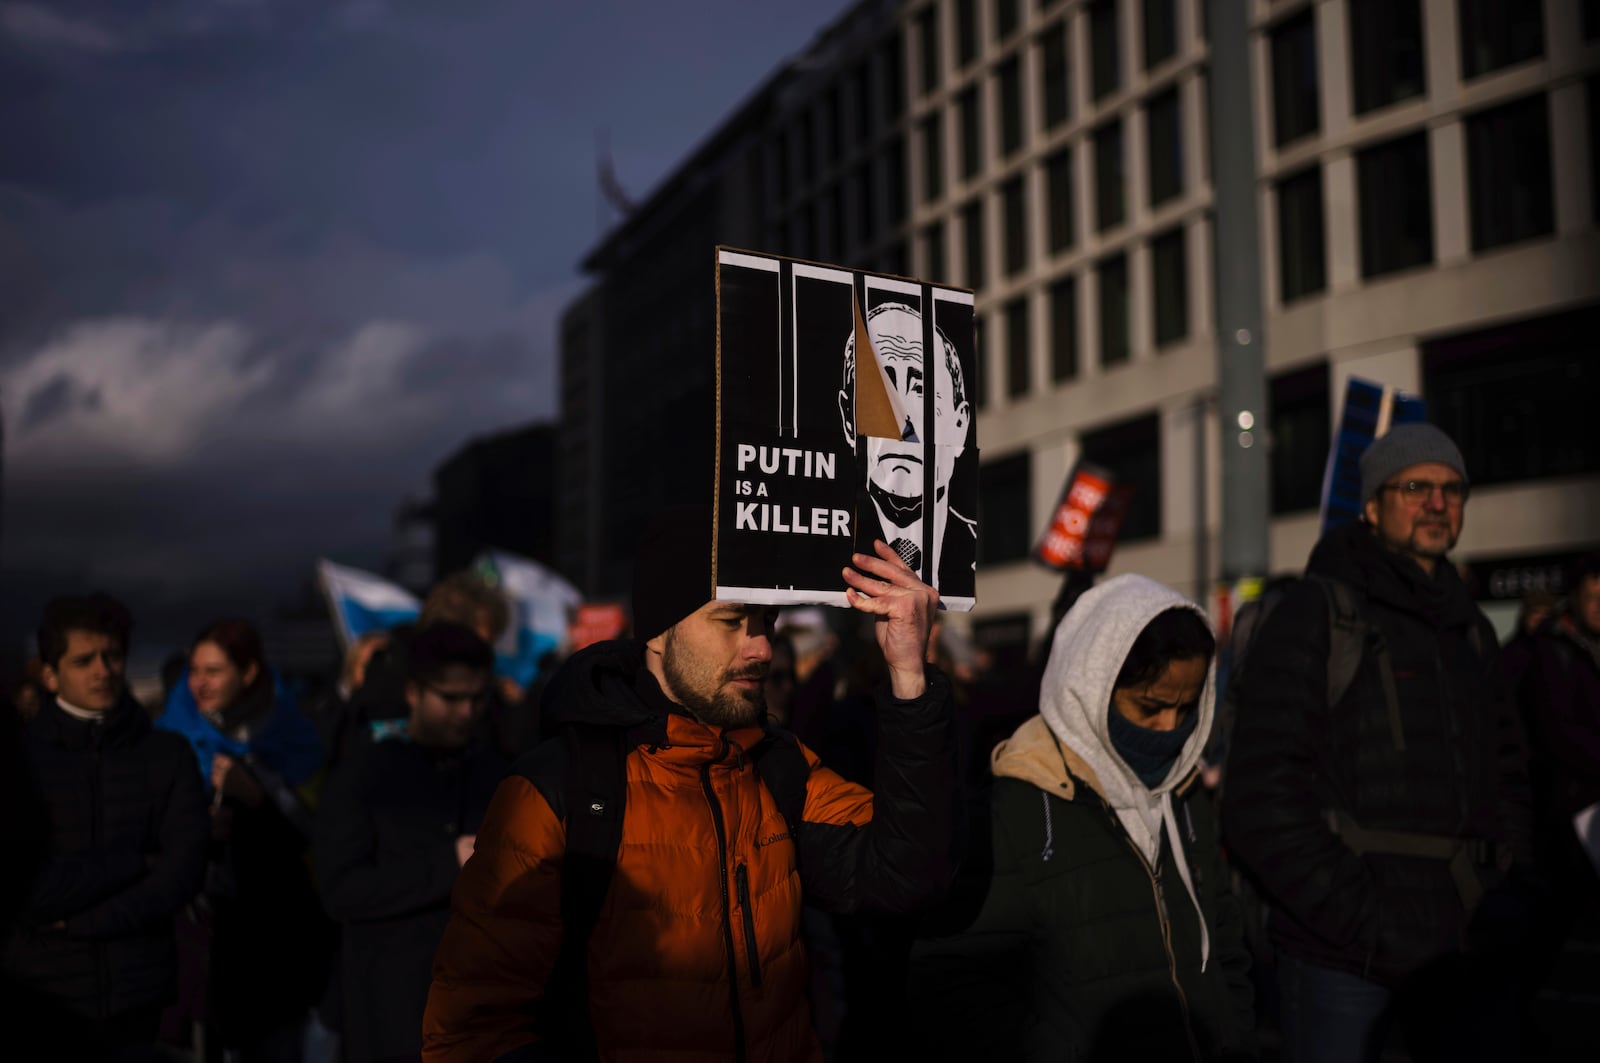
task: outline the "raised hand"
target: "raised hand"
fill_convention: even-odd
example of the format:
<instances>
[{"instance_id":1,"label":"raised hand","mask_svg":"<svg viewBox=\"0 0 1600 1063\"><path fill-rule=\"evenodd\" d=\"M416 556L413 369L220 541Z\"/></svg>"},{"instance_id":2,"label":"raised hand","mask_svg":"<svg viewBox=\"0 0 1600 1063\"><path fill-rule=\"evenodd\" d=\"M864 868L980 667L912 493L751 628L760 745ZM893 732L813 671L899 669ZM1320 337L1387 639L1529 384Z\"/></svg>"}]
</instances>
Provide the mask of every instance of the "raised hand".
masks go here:
<instances>
[{"instance_id":1,"label":"raised hand","mask_svg":"<svg viewBox=\"0 0 1600 1063\"><path fill-rule=\"evenodd\" d=\"M876 555L852 554L852 566L843 570L847 600L852 607L875 616L875 635L887 663L894 696L903 700L921 697L926 688L924 665L931 628L938 606L938 592L922 581L890 547L881 540L873 540Z\"/></svg>"}]
</instances>

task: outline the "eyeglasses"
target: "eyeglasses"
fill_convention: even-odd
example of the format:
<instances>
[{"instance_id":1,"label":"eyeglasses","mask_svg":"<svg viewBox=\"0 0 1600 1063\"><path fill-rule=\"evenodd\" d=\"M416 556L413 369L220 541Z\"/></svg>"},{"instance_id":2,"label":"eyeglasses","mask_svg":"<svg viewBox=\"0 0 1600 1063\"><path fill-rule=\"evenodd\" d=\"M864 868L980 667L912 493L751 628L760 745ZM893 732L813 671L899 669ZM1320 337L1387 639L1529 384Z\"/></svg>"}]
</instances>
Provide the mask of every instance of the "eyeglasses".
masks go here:
<instances>
[{"instance_id":1,"label":"eyeglasses","mask_svg":"<svg viewBox=\"0 0 1600 1063\"><path fill-rule=\"evenodd\" d=\"M1409 480L1383 484L1379 491L1397 491L1405 502L1412 505L1420 505L1432 499L1435 489L1441 493L1447 505L1458 506L1465 502L1469 493L1469 486L1463 481L1440 482L1424 480Z\"/></svg>"},{"instance_id":2,"label":"eyeglasses","mask_svg":"<svg viewBox=\"0 0 1600 1063\"><path fill-rule=\"evenodd\" d=\"M424 684L425 689L448 705L456 705L463 704L475 709L480 709L487 705L491 694L487 689L469 692L459 692L446 690L431 684Z\"/></svg>"}]
</instances>

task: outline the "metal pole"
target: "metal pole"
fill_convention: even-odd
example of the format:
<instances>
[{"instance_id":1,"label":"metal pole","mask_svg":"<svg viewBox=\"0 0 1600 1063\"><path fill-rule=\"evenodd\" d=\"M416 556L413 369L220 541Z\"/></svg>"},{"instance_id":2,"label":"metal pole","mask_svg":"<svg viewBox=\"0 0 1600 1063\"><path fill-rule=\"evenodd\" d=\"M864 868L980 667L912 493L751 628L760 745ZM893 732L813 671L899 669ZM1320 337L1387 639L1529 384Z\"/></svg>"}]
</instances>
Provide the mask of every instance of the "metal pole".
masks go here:
<instances>
[{"instance_id":1,"label":"metal pole","mask_svg":"<svg viewBox=\"0 0 1600 1063\"><path fill-rule=\"evenodd\" d=\"M1215 289L1218 336L1218 403L1221 432L1221 577L1227 581L1268 572L1268 473L1266 435L1265 351L1263 346L1255 129L1247 0L1212 0L1210 33L1211 133L1215 212Z\"/></svg>"}]
</instances>

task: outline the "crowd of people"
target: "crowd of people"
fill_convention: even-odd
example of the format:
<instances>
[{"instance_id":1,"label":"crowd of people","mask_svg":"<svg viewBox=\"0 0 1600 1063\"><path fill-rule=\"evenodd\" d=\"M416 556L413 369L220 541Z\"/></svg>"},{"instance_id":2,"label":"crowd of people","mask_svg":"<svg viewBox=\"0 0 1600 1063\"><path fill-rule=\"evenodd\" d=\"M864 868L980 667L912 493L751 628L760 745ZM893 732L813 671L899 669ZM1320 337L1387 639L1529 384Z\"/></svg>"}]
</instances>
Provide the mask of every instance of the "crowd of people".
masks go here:
<instances>
[{"instance_id":1,"label":"crowd of people","mask_svg":"<svg viewBox=\"0 0 1600 1063\"><path fill-rule=\"evenodd\" d=\"M230 1061L652 1059L1378 1060L1392 1043L1417 1060L1567 1058L1534 1013L1536 998L1575 924L1600 912L1600 880L1573 818L1600 801L1600 557L1579 563L1561 600L1536 601L1504 651L1447 556L1461 532L1471 487L1461 452L1436 427L1406 424L1383 436L1361 459L1364 520L1329 532L1248 629L1220 639L1202 608L1152 579L1127 573L1066 595L1036 662L992 659L941 624L938 596L884 543L841 573L849 610L785 610L710 600L710 512L693 506L660 514L638 546L630 638L584 647L526 691L496 676L493 646L509 619L501 594L469 573L446 578L428 595L417 623L357 640L327 692L297 700L275 674L252 625L224 619L198 632L162 705L139 705L124 681L133 618L101 593L53 600L39 622L37 684L18 691L4 739L11 864L4 899L6 1045L39 1046L18 1058Z\"/></svg>"}]
</instances>

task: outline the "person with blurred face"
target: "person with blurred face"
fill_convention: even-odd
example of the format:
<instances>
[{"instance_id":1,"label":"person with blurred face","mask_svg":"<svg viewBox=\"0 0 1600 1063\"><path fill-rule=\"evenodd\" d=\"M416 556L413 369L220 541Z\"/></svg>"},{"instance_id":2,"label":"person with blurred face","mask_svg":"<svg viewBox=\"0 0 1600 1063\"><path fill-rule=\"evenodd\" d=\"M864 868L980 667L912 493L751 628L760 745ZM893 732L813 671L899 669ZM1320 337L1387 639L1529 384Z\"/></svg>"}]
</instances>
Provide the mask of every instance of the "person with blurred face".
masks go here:
<instances>
[{"instance_id":1,"label":"person with blurred face","mask_svg":"<svg viewBox=\"0 0 1600 1063\"><path fill-rule=\"evenodd\" d=\"M410 713L407 729L377 741L341 763L330 776L318 814L314 855L324 907L343 927L339 969L344 1007L341 1027L345 1059L352 1063L417 1056L434 955L449 917L449 898L460 868L472 854L476 834L506 764L494 750L474 741L489 692L494 659L492 649L475 631L456 623L438 622L419 631L410 645L405 690Z\"/></svg>"},{"instance_id":2,"label":"person with blurred face","mask_svg":"<svg viewBox=\"0 0 1600 1063\"><path fill-rule=\"evenodd\" d=\"M890 677L878 702L885 782L875 794L843 780L791 737L768 733L764 688L772 672L771 608L747 603L706 600L712 586L710 507L672 510L651 522L636 556L633 601L635 641L600 642L571 656L547 687L543 710L551 738L522 759L499 788L453 896L454 912L438 950L424 1024L424 1059L640 1058L813 1060L821 1057L807 1002L808 968L800 927L803 898L833 909L908 909L935 897L953 871L954 757L945 678L923 662L937 596L881 541L873 558L858 554L843 575L848 603L871 617ZM618 797L623 811L605 902L587 927L570 925L572 875L603 857L569 845L588 817L603 817ZM803 800L803 809L779 806L771 772L787 755L793 786L779 789ZM576 970L562 963L563 940L585 940ZM607 795L592 792L615 766L615 786ZM599 733L602 742L585 747L581 735Z\"/></svg>"},{"instance_id":3,"label":"person with blurred face","mask_svg":"<svg viewBox=\"0 0 1600 1063\"><path fill-rule=\"evenodd\" d=\"M1531 823L1526 760L1518 716L1501 674L1495 634L1447 557L1461 533L1470 489L1465 462L1453 441L1432 424L1399 424L1369 446L1360 461L1364 521L1330 530L1314 548L1305 579L1287 591L1257 635L1235 683L1237 711L1222 810L1228 851L1273 904L1272 931L1283 1003L1284 1060L1377 1060L1387 1024L1400 1023L1417 1058L1520 1058L1511 976L1522 964L1515 952L1523 903L1507 870L1530 857ZM1354 645L1355 661L1334 650ZM1335 673L1349 684L1333 694Z\"/></svg>"},{"instance_id":4,"label":"person with blurred face","mask_svg":"<svg viewBox=\"0 0 1600 1063\"><path fill-rule=\"evenodd\" d=\"M764 692L767 718L778 726L787 726L792 712L796 683L796 665L794 647L786 637L780 634L771 639L771 656L767 672Z\"/></svg>"},{"instance_id":5,"label":"person with blurred face","mask_svg":"<svg viewBox=\"0 0 1600 1063\"><path fill-rule=\"evenodd\" d=\"M125 666L131 622L126 609L111 598L98 594L57 599L48 604L38 633L43 682L50 695L28 727L27 748L49 812L50 860L34 887L32 907L6 955L6 966L95 1026L107 1057L156 1041L161 1010L169 1002L176 975L173 917L200 889L205 864L206 820L200 781L187 746L177 737L153 730L146 712L126 694Z\"/></svg>"},{"instance_id":6,"label":"person with blurred face","mask_svg":"<svg viewBox=\"0 0 1600 1063\"><path fill-rule=\"evenodd\" d=\"M229 1050L272 1057L284 1044L299 1043L311 1006L320 999L332 950L333 928L322 913L305 860L311 842L310 786L322 767L323 746L315 730L268 665L259 631L243 620L222 620L207 626L191 643L186 674L173 690L157 726L188 738L211 799L211 869L206 890L212 914L205 1020L209 1038Z\"/></svg>"}]
</instances>

